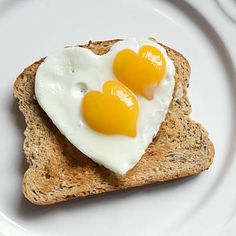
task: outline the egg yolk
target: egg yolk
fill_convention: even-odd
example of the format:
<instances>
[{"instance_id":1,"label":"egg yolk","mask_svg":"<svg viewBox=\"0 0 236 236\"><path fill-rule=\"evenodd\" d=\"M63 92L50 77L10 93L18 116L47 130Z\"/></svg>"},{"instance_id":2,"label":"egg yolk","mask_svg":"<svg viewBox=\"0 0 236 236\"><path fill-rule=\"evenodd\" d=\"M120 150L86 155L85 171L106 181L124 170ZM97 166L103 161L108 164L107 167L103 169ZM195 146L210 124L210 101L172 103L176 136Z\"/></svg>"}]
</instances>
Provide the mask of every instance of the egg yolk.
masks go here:
<instances>
[{"instance_id":1,"label":"egg yolk","mask_svg":"<svg viewBox=\"0 0 236 236\"><path fill-rule=\"evenodd\" d=\"M116 56L113 63L113 71L117 79L124 84L135 93L140 95L150 100L153 98L154 92L155 87L160 83L164 75L166 68L166 62L164 57L160 50L155 47L146 45L142 46L137 54L133 51L129 49L121 50Z\"/></svg>"},{"instance_id":2,"label":"egg yolk","mask_svg":"<svg viewBox=\"0 0 236 236\"><path fill-rule=\"evenodd\" d=\"M117 134L126 135L132 137L136 137L136 126L139 110L138 102L136 96L124 85L119 82L120 81L111 80L104 83L103 88L103 92L95 91L90 91L86 93L83 99L82 106L82 110L83 116L88 125L93 129L104 134Z\"/></svg>"}]
</instances>

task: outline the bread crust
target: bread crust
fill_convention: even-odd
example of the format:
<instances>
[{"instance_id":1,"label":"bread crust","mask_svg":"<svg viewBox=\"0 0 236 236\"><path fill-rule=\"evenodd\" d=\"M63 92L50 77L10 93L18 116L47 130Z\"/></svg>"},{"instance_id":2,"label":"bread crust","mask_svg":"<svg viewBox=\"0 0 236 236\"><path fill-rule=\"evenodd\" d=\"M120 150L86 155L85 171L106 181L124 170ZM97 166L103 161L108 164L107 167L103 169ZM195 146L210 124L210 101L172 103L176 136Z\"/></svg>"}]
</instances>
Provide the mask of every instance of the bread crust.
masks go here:
<instances>
[{"instance_id":1,"label":"bread crust","mask_svg":"<svg viewBox=\"0 0 236 236\"><path fill-rule=\"evenodd\" d=\"M14 96L19 100L19 107L25 118L27 126L24 132L25 138L23 147L25 156L29 165L29 169L24 173L22 188L24 194L27 199L33 203L39 205L48 205L75 198L112 191L123 189L180 178L196 174L209 168L214 158L214 146L208 137L207 133L202 126L189 118L191 111L191 106L187 94L187 88L189 84L190 70L190 66L187 60L178 52L166 46L161 44L166 50L168 55L172 60L176 69L175 80L176 82L172 101L168 113L157 134L136 166L123 176L114 173L104 167L97 164L90 159L73 146L59 131L38 104L35 97L34 90L34 86L35 76L38 66L43 62L44 58L34 63L28 67L19 75L14 84L13 89ZM116 40L98 41L94 42L90 41L88 44L80 46L87 48L99 55L107 53L112 45L120 40Z\"/></svg>"}]
</instances>

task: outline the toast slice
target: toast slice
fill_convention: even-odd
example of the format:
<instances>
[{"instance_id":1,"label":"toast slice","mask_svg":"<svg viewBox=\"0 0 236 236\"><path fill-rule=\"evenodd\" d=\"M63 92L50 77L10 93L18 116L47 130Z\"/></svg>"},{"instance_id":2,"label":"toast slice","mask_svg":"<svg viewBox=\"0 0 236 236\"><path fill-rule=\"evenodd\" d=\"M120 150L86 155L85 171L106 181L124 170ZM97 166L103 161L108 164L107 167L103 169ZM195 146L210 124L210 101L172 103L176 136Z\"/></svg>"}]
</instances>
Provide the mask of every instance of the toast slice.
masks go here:
<instances>
[{"instance_id":1,"label":"toast slice","mask_svg":"<svg viewBox=\"0 0 236 236\"><path fill-rule=\"evenodd\" d=\"M73 146L59 131L38 104L34 94L34 87L35 75L38 67L44 58L34 63L24 70L15 81L14 88L14 95L19 101L19 107L25 117L27 127L24 133L25 137L24 144L24 151L29 167L25 173L23 179L23 192L26 198L34 204L43 205L53 204L59 202L79 197L134 187L194 175L209 168L214 158L214 147L212 143L209 139L207 133L202 126L189 118L191 111L191 106L187 96L187 88L189 84L190 66L187 60L178 52L166 46L162 45L166 50L169 57L173 60L176 70L175 78L176 82L173 98L168 113L157 134L136 166L123 176L117 175L104 167L97 164L90 159ZM112 45L119 40L109 40L105 41L90 42L86 45L81 46L89 49L99 55L107 53Z\"/></svg>"}]
</instances>

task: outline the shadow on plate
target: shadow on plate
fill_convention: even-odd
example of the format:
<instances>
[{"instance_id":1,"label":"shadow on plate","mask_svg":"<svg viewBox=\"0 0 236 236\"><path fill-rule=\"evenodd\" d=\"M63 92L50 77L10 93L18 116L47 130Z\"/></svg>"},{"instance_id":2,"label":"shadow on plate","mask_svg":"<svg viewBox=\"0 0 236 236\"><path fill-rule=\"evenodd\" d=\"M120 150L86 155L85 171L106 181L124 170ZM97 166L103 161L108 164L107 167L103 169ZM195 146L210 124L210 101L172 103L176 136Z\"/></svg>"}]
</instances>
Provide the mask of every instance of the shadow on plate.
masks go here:
<instances>
[{"instance_id":1,"label":"shadow on plate","mask_svg":"<svg viewBox=\"0 0 236 236\"><path fill-rule=\"evenodd\" d=\"M213 2L217 3L216 4L226 17L230 20L235 24L236 24L236 20L235 16L234 16L222 5L221 1L217 0ZM236 10L236 0L234 0L234 4L235 4L234 6L234 10Z\"/></svg>"},{"instance_id":2,"label":"shadow on plate","mask_svg":"<svg viewBox=\"0 0 236 236\"><path fill-rule=\"evenodd\" d=\"M12 8L19 4L20 3L24 2L23 1L27 1L25 0L20 0L22 1L17 0L3 0L1 1L0 2L0 16L1 16L6 13Z\"/></svg>"}]
</instances>

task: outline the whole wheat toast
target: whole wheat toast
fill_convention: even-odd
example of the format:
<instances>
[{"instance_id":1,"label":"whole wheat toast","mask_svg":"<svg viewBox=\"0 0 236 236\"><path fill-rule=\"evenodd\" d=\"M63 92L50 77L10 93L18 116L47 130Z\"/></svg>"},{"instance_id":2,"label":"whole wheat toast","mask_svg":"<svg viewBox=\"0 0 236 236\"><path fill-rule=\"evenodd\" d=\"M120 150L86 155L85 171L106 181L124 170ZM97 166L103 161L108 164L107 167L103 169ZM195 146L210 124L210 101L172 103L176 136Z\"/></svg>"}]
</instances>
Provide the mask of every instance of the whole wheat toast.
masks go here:
<instances>
[{"instance_id":1,"label":"whole wheat toast","mask_svg":"<svg viewBox=\"0 0 236 236\"><path fill-rule=\"evenodd\" d=\"M123 176L117 175L104 167L97 164L90 159L73 146L59 131L38 104L35 97L34 90L34 86L35 76L38 66L43 62L44 58L32 64L21 73L15 82L14 87L14 95L19 101L19 107L25 117L27 127L25 131L24 151L29 167L24 175L23 182L23 192L26 198L34 204L43 205L51 204L79 197L134 187L179 178L196 174L209 168L214 158L214 147L212 143L209 139L207 133L202 126L189 118L191 111L191 106L187 96L187 88L189 84L190 66L188 62L181 54L166 46L162 45L166 50L168 55L173 61L176 71L175 77L176 83L172 101L168 113L157 134L136 166ZM90 42L86 45L81 46L89 49L99 55L105 54L117 40Z\"/></svg>"}]
</instances>

